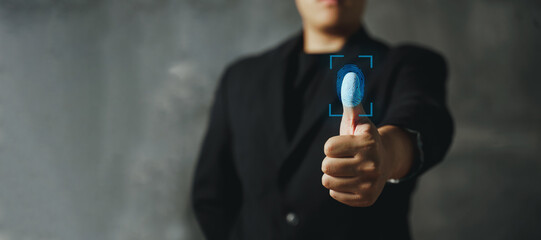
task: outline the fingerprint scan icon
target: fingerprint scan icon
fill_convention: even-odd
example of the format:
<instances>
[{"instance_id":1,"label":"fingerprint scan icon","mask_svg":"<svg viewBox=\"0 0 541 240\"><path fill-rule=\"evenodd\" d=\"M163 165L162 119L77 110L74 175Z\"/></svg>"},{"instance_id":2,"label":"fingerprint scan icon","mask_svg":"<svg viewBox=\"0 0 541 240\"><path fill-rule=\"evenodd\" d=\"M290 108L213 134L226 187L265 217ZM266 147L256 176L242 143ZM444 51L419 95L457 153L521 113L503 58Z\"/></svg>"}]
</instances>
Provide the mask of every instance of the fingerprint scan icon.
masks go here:
<instances>
[{"instance_id":1,"label":"fingerprint scan icon","mask_svg":"<svg viewBox=\"0 0 541 240\"><path fill-rule=\"evenodd\" d=\"M361 103L364 95L365 78L363 72L356 65L352 64L346 64L338 71L337 76L337 81L336 83L338 98L341 99L343 105L348 107L352 107L356 106Z\"/></svg>"},{"instance_id":2,"label":"fingerprint scan icon","mask_svg":"<svg viewBox=\"0 0 541 240\"><path fill-rule=\"evenodd\" d=\"M357 65L353 64L345 64L337 73L336 85L336 89L338 97L341 101L344 106L349 107L353 107L361 104L365 94L365 76L363 72ZM370 110L368 114L361 114L358 116L373 117L373 102L370 102ZM373 57L370 55L358 55L359 58L368 58L370 61L370 68L374 67L373 66ZM343 114L332 114L332 104L329 104L329 117L341 117ZM332 69L332 61L333 57L345 57L342 55L330 55L330 69Z\"/></svg>"}]
</instances>

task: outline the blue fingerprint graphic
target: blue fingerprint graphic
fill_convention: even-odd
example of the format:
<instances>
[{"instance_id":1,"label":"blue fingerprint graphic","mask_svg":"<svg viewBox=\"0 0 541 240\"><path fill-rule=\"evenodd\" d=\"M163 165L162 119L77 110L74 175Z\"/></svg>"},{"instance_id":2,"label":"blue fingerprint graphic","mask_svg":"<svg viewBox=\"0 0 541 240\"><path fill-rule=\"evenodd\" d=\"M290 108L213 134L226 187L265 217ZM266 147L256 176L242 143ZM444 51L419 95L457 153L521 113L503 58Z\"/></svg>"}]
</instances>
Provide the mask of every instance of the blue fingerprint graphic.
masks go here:
<instances>
[{"instance_id":1,"label":"blue fingerprint graphic","mask_svg":"<svg viewBox=\"0 0 541 240\"><path fill-rule=\"evenodd\" d=\"M338 71L337 76L337 93L339 98L342 102L344 106L348 107L352 107L356 106L361 103L364 96L365 77L361 70L357 66L353 64L346 64Z\"/></svg>"}]
</instances>

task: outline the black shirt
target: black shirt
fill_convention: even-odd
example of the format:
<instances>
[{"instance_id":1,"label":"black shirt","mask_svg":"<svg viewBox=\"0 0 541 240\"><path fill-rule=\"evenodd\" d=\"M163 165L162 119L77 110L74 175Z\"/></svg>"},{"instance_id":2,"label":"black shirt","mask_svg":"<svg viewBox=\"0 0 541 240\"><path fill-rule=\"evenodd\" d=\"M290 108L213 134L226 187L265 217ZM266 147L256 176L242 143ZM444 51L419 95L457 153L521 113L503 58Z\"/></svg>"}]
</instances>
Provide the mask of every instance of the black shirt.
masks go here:
<instances>
[{"instance_id":1,"label":"black shirt","mask_svg":"<svg viewBox=\"0 0 541 240\"><path fill-rule=\"evenodd\" d=\"M316 91L323 79L314 77L323 69L324 69L328 66L329 56L331 54L308 54L300 49L295 49L298 53L292 61L294 64L289 65L286 79L291 79L284 84L285 99L284 102L284 120L286 127L287 136L290 142L295 134L304 112L303 109L312 102L316 95Z\"/></svg>"}]
</instances>

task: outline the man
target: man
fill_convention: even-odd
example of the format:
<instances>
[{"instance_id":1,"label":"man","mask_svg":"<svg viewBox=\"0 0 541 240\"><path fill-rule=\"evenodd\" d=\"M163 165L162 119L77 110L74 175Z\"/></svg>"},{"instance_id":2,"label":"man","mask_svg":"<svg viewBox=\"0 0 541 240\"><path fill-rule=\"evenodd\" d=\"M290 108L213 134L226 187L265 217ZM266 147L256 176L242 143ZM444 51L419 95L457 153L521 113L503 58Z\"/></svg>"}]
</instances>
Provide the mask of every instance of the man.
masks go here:
<instances>
[{"instance_id":1,"label":"man","mask_svg":"<svg viewBox=\"0 0 541 240\"><path fill-rule=\"evenodd\" d=\"M409 239L408 215L410 199L417 177L442 159L450 144L454 126L446 106L445 93L446 66L442 56L428 50L413 46L390 47L369 37L359 20L365 7L365 0L297 0L296 4L303 21L303 32L265 53L236 62L225 71L216 93L207 134L204 141L195 174L193 189L193 202L196 216L207 239ZM360 67L366 76L365 93L362 105L342 107L335 90L337 71L346 64L354 64ZM334 114L342 110L343 118L330 117ZM334 58L330 63L330 55L344 55Z\"/></svg>"}]
</instances>

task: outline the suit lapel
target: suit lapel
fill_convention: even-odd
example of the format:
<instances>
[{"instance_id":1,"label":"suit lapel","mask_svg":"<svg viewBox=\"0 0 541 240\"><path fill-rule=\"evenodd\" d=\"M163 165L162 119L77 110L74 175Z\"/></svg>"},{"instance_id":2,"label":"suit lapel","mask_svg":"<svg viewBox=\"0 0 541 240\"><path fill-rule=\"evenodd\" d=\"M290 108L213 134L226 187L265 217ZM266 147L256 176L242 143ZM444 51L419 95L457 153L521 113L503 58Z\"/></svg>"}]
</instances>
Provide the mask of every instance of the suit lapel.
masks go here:
<instances>
[{"instance_id":1,"label":"suit lapel","mask_svg":"<svg viewBox=\"0 0 541 240\"><path fill-rule=\"evenodd\" d=\"M289 80L288 77L293 69L291 66L296 66L296 64L292 64L291 61L297 58L292 57L292 54L296 54L301 44L302 46L302 33L299 33L284 44L272 59L269 66L267 66L269 70L265 77L264 75L266 84L262 85L266 88L261 90L269 93L265 95L264 99L265 103L264 106L268 106L268 114L267 118L271 124L272 128L267 128L268 136L275 136L272 137L274 144L272 147L275 152L275 158L280 160L284 158L288 148L288 140L284 120L284 110L283 106L285 98L285 81ZM277 161L278 167L280 166L281 161Z\"/></svg>"}]
</instances>

